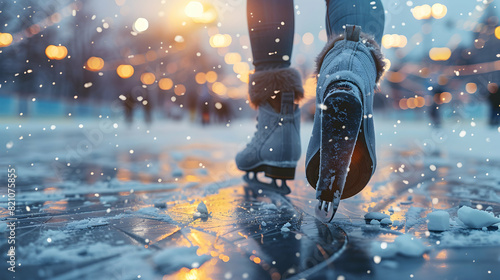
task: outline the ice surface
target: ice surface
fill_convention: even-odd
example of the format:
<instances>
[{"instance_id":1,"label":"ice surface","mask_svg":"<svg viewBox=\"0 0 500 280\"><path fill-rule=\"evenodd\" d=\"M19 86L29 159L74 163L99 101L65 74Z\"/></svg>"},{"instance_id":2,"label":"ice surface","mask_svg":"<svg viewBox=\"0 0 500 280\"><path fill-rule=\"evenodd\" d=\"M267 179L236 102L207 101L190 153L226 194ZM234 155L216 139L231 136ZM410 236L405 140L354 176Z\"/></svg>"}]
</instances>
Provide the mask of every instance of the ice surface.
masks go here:
<instances>
[{"instance_id":1,"label":"ice surface","mask_svg":"<svg viewBox=\"0 0 500 280\"><path fill-rule=\"evenodd\" d=\"M450 226L450 221L449 223L450 216L448 212L441 210L437 210L428 214L427 216L428 224L427 222L428 230L431 231L444 231L448 230Z\"/></svg>"},{"instance_id":2,"label":"ice surface","mask_svg":"<svg viewBox=\"0 0 500 280\"><path fill-rule=\"evenodd\" d=\"M500 219L495 217L492 213L476 209L471 208L467 206L462 206L458 211L458 217L467 227L471 228L480 229L483 227L488 227L500 222Z\"/></svg>"},{"instance_id":3,"label":"ice surface","mask_svg":"<svg viewBox=\"0 0 500 280\"><path fill-rule=\"evenodd\" d=\"M378 212L371 212L364 215L365 220L366 219L369 220L373 219L377 220L381 220L385 218L390 218L390 216L386 214Z\"/></svg>"},{"instance_id":4,"label":"ice surface","mask_svg":"<svg viewBox=\"0 0 500 280\"><path fill-rule=\"evenodd\" d=\"M398 252L398 250L395 244L394 243L380 242L372 242L371 245L370 252L372 256L379 256L383 258L391 258L395 257Z\"/></svg>"},{"instance_id":5,"label":"ice surface","mask_svg":"<svg viewBox=\"0 0 500 280\"><path fill-rule=\"evenodd\" d=\"M197 268L210 259L210 257L206 255L198 256L197 251L198 247L193 246L191 247L180 247L168 248L163 250L158 253L152 258L154 263L161 272L167 274L174 272L184 267L189 268Z\"/></svg>"},{"instance_id":6,"label":"ice surface","mask_svg":"<svg viewBox=\"0 0 500 280\"><path fill-rule=\"evenodd\" d=\"M0 221L0 233L7 232L8 230L7 223L2 221L1 223Z\"/></svg>"}]
</instances>

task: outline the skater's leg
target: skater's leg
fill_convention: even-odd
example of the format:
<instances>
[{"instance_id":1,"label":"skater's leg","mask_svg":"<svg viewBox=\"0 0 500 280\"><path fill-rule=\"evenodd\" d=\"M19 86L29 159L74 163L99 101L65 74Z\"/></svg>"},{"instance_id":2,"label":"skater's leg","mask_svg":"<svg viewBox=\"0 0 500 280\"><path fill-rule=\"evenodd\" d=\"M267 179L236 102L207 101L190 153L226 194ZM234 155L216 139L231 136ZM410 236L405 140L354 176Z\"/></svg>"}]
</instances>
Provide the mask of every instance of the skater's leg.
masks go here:
<instances>
[{"instance_id":1,"label":"skater's leg","mask_svg":"<svg viewBox=\"0 0 500 280\"><path fill-rule=\"evenodd\" d=\"M249 78L249 95L252 105L258 109L258 118L257 131L248 146L236 156L236 163L239 169L248 173L264 172L267 177L285 180L294 178L296 165L301 153L300 140L300 111L295 102L303 97L302 81L298 71L289 67L293 44L294 28L294 9L292 0L247 0L247 14L250 40L255 71ZM285 193L289 192L289 188L282 188L280 192ZM245 176L248 181L251 177ZM272 187L276 189L275 183Z\"/></svg>"},{"instance_id":2,"label":"skater's leg","mask_svg":"<svg viewBox=\"0 0 500 280\"><path fill-rule=\"evenodd\" d=\"M326 0L327 4L326 25L327 29L327 33L329 36L343 34L346 24L361 26L363 32L371 35L375 37L375 40L380 46L384 30L385 18L384 8L381 1L382 0L375 0L371 1L365 0L351 0L347 1L343 0Z\"/></svg>"},{"instance_id":3,"label":"skater's leg","mask_svg":"<svg viewBox=\"0 0 500 280\"><path fill-rule=\"evenodd\" d=\"M285 91L292 91L295 96L295 101L299 100L303 95L300 74L294 69L289 68L293 46L294 28L294 9L292 0L247 0L247 11L248 29L255 71L251 78L249 95L253 105L257 107L263 102L269 102L275 111L279 112L281 108L281 93Z\"/></svg>"},{"instance_id":4,"label":"skater's leg","mask_svg":"<svg viewBox=\"0 0 500 280\"><path fill-rule=\"evenodd\" d=\"M317 60L318 81L317 86L317 107L312 134L306 158L306 173L308 181L316 190L316 196L319 201L317 215L329 222L337 210L340 200L355 195L365 187L373 173L376 166L373 121L373 99L375 86L383 72L384 65L380 48L376 41L381 41L384 24L384 11L380 1L353 0L349 1L337 0L327 0L327 31L330 39Z\"/></svg>"},{"instance_id":5,"label":"skater's leg","mask_svg":"<svg viewBox=\"0 0 500 280\"><path fill-rule=\"evenodd\" d=\"M293 46L294 26L294 9L292 0L247 0L247 12L248 28L253 58L253 62L256 71L266 70L280 68L286 68L290 66L290 60Z\"/></svg>"}]
</instances>

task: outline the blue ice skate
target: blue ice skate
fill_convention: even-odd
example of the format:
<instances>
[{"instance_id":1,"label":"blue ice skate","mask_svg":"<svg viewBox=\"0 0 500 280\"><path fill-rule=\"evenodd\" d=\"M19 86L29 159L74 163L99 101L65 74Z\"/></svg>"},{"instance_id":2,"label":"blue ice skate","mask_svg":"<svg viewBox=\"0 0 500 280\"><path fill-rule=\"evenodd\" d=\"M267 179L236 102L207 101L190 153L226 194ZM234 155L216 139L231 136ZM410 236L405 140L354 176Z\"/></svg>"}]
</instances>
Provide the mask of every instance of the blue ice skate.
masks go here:
<instances>
[{"instance_id":1,"label":"blue ice skate","mask_svg":"<svg viewBox=\"0 0 500 280\"><path fill-rule=\"evenodd\" d=\"M299 73L293 69L288 68L257 72L251 76L249 93L252 103L258 107L257 130L251 141L244 150L236 155L236 164L239 169L247 172L244 176L244 180L253 186L285 194L290 193L290 188L286 185L286 180L294 179L296 166L301 154L300 135L300 110L294 102L303 96L303 91ZM272 178L272 183L261 182L257 178L257 172L264 172L265 176ZM276 183L279 178L282 184Z\"/></svg>"},{"instance_id":2,"label":"blue ice skate","mask_svg":"<svg viewBox=\"0 0 500 280\"><path fill-rule=\"evenodd\" d=\"M313 130L306 156L306 174L309 184L316 189L316 196L318 203L316 210L317 216L327 223L333 219L341 200L353 196L361 191L367 184L376 168L375 139L373 120L373 100L375 87L384 70L383 56L377 43L366 34L362 34L359 26L347 25L344 34L333 38L326 46L318 58L317 63L318 78L316 100L317 109L315 113Z\"/></svg>"}]
</instances>

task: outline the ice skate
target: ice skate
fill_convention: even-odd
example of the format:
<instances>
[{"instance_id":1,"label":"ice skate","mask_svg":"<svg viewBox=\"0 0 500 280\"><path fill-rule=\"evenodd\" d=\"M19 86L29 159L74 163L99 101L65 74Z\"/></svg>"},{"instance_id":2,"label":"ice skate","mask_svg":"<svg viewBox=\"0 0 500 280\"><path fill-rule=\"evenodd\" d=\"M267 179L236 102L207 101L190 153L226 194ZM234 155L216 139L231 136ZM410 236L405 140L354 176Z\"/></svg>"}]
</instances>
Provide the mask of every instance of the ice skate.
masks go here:
<instances>
[{"instance_id":1,"label":"ice skate","mask_svg":"<svg viewBox=\"0 0 500 280\"><path fill-rule=\"evenodd\" d=\"M300 110L294 102L303 96L300 75L296 70L287 68L275 70L262 71L252 75L250 83L250 98L253 104L258 107L257 130L251 141L244 150L236 155L236 164L239 169L247 172L243 178L252 187L278 192L284 194L290 193L290 188L286 185L286 180L294 179L296 166L301 153L300 140ZM259 180L256 173L263 172L265 176L272 179L271 184Z\"/></svg>"},{"instance_id":2,"label":"ice skate","mask_svg":"<svg viewBox=\"0 0 500 280\"><path fill-rule=\"evenodd\" d=\"M326 222L332 221L341 199L348 198L358 193L365 187L375 170L376 164L373 119L373 97L376 84L383 72L384 65L380 48L377 43L361 32L361 28L358 26L346 25L345 35L332 38L318 58L318 81L316 101L317 106L315 114L313 130L306 157L306 174L309 184L316 189L318 202L316 213L319 218Z\"/></svg>"}]
</instances>

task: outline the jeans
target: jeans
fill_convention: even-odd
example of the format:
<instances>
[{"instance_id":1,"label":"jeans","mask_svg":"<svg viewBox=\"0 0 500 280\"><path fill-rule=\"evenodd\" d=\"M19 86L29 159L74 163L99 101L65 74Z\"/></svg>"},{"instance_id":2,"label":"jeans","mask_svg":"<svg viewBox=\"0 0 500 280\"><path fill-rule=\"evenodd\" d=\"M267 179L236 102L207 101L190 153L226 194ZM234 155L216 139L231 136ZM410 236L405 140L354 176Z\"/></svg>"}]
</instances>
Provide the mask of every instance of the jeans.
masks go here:
<instances>
[{"instance_id":1,"label":"jeans","mask_svg":"<svg viewBox=\"0 0 500 280\"><path fill-rule=\"evenodd\" d=\"M294 5L293 0L247 0L247 19L253 58L253 62L256 71L266 70L280 68L290 67L291 55L293 47L294 27ZM373 35L380 46L383 33L385 20L384 9L381 0L326 0L327 11L326 12L326 29L329 38L335 34L343 34L344 26L347 24L358 25L362 27L363 32Z\"/></svg>"}]
</instances>

